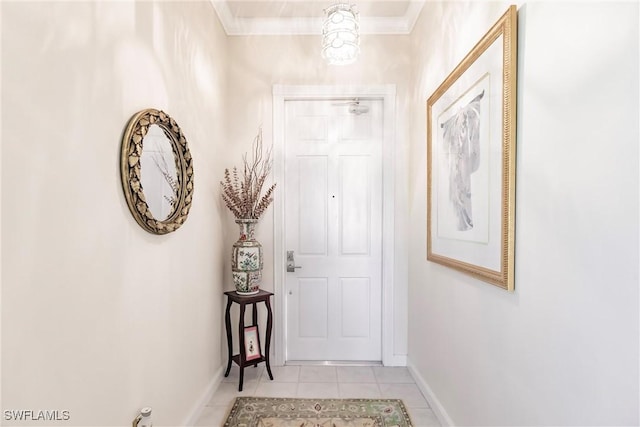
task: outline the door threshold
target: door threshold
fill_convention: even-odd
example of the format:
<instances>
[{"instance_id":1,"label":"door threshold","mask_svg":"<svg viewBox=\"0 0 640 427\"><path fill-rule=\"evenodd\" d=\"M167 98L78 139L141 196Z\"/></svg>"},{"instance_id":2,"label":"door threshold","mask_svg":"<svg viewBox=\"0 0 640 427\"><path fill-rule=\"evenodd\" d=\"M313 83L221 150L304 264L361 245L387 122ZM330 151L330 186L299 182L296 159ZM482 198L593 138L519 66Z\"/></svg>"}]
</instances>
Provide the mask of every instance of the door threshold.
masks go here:
<instances>
[{"instance_id":1,"label":"door threshold","mask_svg":"<svg viewBox=\"0 0 640 427\"><path fill-rule=\"evenodd\" d=\"M381 361L310 361L304 360L300 361L296 360L287 360L285 363L286 366L383 366Z\"/></svg>"}]
</instances>

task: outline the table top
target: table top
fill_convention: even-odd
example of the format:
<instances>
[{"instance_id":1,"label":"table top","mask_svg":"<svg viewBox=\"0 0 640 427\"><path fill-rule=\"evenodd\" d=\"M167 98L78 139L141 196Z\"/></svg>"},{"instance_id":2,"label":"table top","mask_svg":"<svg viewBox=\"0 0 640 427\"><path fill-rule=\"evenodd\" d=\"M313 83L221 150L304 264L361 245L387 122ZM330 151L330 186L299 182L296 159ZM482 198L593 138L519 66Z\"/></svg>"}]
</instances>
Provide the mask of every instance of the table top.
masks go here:
<instances>
[{"instance_id":1,"label":"table top","mask_svg":"<svg viewBox=\"0 0 640 427\"><path fill-rule=\"evenodd\" d=\"M228 296L228 298L235 302L250 303L256 301L263 301L273 295L273 293L260 289L257 294L249 295L241 295L234 291L228 291L223 293Z\"/></svg>"}]
</instances>

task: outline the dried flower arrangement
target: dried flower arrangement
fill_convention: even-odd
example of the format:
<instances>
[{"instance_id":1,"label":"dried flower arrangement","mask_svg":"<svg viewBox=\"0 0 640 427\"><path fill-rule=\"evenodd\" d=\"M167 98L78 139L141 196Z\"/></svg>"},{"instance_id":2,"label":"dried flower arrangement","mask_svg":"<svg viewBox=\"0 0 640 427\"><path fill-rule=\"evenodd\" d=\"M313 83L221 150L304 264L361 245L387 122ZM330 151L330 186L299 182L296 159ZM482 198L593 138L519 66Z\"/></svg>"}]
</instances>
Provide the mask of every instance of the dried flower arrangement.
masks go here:
<instances>
[{"instance_id":1,"label":"dried flower arrangement","mask_svg":"<svg viewBox=\"0 0 640 427\"><path fill-rule=\"evenodd\" d=\"M272 153L270 148L263 154L262 145L262 128L259 128L258 134L254 139L252 147L252 156L249 160L246 152L243 156L243 177L239 176L238 170L235 166L232 172L225 168L224 179L221 183L222 189L222 197L226 205L237 219L259 219L273 200L273 194L276 184L271 185L261 196L263 186L272 168Z\"/></svg>"}]
</instances>

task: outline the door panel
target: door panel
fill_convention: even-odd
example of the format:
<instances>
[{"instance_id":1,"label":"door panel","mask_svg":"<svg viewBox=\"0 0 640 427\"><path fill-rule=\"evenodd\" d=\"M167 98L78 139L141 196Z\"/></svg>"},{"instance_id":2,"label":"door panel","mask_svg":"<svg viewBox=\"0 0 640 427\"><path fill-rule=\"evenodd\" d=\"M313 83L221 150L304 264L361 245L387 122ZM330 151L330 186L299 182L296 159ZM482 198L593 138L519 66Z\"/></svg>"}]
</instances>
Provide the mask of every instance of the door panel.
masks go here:
<instances>
[{"instance_id":1,"label":"door panel","mask_svg":"<svg viewBox=\"0 0 640 427\"><path fill-rule=\"evenodd\" d=\"M341 202L340 223L340 254L345 255L366 255L370 253L371 215L371 186L369 180L369 166L370 158L366 156L340 156L340 198Z\"/></svg>"},{"instance_id":2,"label":"door panel","mask_svg":"<svg viewBox=\"0 0 640 427\"><path fill-rule=\"evenodd\" d=\"M306 338L326 338L328 329L328 284L326 278L301 278L298 282L299 287L297 292L299 304L299 310L297 318L299 326L299 336Z\"/></svg>"},{"instance_id":3,"label":"door panel","mask_svg":"<svg viewBox=\"0 0 640 427\"><path fill-rule=\"evenodd\" d=\"M370 331L370 305L362 302L370 299L371 284L369 278L341 278L340 283L342 293L341 297L342 307L342 337L351 337L368 338Z\"/></svg>"},{"instance_id":4,"label":"door panel","mask_svg":"<svg viewBox=\"0 0 640 427\"><path fill-rule=\"evenodd\" d=\"M298 234L298 250L300 255L327 255L327 222L327 156L298 156L297 175L298 187L292 189L292 194L298 201L299 216L297 214Z\"/></svg>"},{"instance_id":5,"label":"door panel","mask_svg":"<svg viewBox=\"0 0 640 427\"><path fill-rule=\"evenodd\" d=\"M285 106L285 213L284 238L286 250L295 251L295 264L302 267L286 274L287 306L287 360L381 360L381 296L382 162L381 153L383 118L381 100L360 101L369 107L369 113L358 115L351 114L343 101L320 100L316 101L286 101Z\"/></svg>"}]
</instances>

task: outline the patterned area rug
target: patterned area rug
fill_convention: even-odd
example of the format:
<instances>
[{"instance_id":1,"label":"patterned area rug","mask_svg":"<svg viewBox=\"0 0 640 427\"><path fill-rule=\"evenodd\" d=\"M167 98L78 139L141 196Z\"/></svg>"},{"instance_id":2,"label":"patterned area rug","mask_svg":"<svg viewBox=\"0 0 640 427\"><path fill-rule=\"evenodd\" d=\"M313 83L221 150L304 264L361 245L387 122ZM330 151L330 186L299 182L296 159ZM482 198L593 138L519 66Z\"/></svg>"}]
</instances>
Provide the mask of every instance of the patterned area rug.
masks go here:
<instances>
[{"instance_id":1,"label":"patterned area rug","mask_svg":"<svg viewBox=\"0 0 640 427\"><path fill-rule=\"evenodd\" d=\"M282 398L237 397L224 426L229 427L412 427L408 413L402 401L397 399L304 399Z\"/></svg>"}]
</instances>

